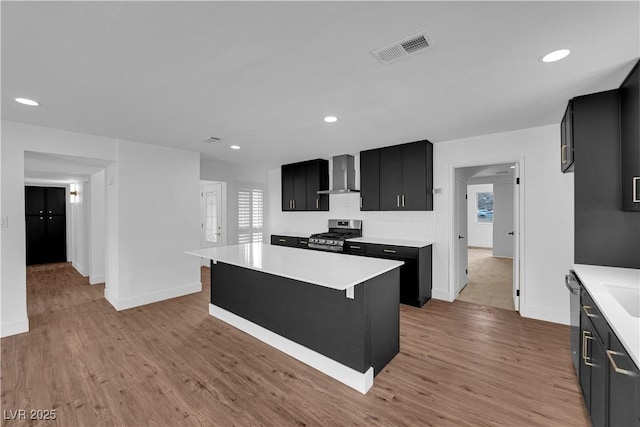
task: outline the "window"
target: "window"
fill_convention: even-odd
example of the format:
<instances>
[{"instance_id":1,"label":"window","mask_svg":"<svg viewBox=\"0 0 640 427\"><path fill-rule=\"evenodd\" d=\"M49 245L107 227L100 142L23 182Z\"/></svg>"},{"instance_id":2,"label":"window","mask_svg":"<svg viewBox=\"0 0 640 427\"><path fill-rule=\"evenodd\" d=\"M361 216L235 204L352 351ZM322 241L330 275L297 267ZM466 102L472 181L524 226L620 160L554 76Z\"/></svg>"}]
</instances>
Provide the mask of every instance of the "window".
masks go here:
<instances>
[{"instance_id":1,"label":"window","mask_svg":"<svg viewBox=\"0 0 640 427\"><path fill-rule=\"evenodd\" d=\"M219 230L217 214L218 210L218 191L211 191L206 193L206 242L217 243L219 234Z\"/></svg>"},{"instance_id":2,"label":"window","mask_svg":"<svg viewBox=\"0 0 640 427\"><path fill-rule=\"evenodd\" d=\"M477 192L477 198L476 223L493 223L493 198L494 192Z\"/></svg>"},{"instance_id":3,"label":"window","mask_svg":"<svg viewBox=\"0 0 640 427\"><path fill-rule=\"evenodd\" d=\"M264 199L262 190L255 189L247 190L243 189L238 191L238 243L263 243L263 219Z\"/></svg>"}]
</instances>

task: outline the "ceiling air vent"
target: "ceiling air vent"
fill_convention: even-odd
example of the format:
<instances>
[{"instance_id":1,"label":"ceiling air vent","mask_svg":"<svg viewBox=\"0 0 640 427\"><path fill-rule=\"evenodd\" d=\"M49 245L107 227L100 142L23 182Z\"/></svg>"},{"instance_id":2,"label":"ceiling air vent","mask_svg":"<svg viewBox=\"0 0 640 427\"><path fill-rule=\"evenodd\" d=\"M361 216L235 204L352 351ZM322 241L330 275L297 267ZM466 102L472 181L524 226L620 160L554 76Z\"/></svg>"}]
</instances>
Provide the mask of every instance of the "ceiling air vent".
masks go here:
<instances>
[{"instance_id":1,"label":"ceiling air vent","mask_svg":"<svg viewBox=\"0 0 640 427\"><path fill-rule=\"evenodd\" d=\"M388 64L418 52L434 46L430 37L425 31L417 34L410 36L386 46L372 51L371 52L381 63Z\"/></svg>"}]
</instances>

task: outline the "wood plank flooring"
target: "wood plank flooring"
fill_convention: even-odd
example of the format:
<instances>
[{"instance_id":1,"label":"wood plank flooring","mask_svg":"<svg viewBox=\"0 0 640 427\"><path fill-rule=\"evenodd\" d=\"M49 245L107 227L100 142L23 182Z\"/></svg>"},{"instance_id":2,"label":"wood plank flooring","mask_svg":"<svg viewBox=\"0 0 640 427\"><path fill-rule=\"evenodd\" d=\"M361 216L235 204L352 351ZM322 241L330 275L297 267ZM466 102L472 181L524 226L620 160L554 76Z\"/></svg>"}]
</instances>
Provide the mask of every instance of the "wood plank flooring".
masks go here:
<instances>
[{"instance_id":1,"label":"wood plank flooring","mask_svg":"<svg viewBox=\"0 0 640 427\"><path fill-rule=\"evenodd\" d=\"M202 268L203 292L117 313L103 298L104 285L90 285L67 263L28 267L28 304L31 332L1 339L1 379L2 425L123 426L337 425L389 426L446 425L501 426L585 426L589 423L570 358L568 327L519 317L515 312L461 302L430 301L423 309L401 306L401 353L376 377L373 388L365 396L208 315L209 269ZM56 409L56 421L9 421L8 410Z\"/></svg>"}]
</instances>

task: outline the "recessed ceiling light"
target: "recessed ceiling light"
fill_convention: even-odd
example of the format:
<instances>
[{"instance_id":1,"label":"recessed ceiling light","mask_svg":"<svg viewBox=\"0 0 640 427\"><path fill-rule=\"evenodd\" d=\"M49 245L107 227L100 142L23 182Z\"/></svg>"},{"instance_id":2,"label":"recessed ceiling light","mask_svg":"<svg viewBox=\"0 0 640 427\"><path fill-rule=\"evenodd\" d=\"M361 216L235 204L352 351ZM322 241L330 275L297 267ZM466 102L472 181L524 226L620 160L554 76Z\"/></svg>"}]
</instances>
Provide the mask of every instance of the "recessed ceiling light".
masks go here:
<instances>
[{"instance_id":1,"label":"recessed ceiling light","mask_svg":"<svg viewBox=\"0 0 640 427\"><path fill-rule=\"evenodd\" d=\"M337 121L338 120L337 117L333 116L328 116L324 118L324 121L328 123L333 123Z\"/></svg>"},{"instance_id":2,"label":"recessed ceiling light","mask_svg":"<svg viewBox=\"0 0 640 427\"><path fill-rule=\"evenodd\" d=\"M543 62L548 63L558 61L562 59L563 59L569 55L571 51L568 49L562 49L554 51L553 51L543 56L540 60Z\"/></svg>"},{"instance_id":3,"label":"recessed ceiling light","mask_svg":"<svg viewBox=\"0 0 640 427\"><path fill-rule=\"evenodd\" d=\"M515 166L510 166L511 169L515 169Z\"/></svg>"},{"instance_id":4,"label":"recessed ceiling light","mask_svg":"<svg viewBox=\"0 0 640 427\"><path fill-rule=\"evenodd\" d=\"M19 98L15 98L15 101L22 104L29 106L38 106L40 105L39 102L30 99L24 98L17 97Z\"/></svg>"},{"instance_id":5,"label":"recessed ceiling light","mask_svg":"<svg viewBox=\"0 0 640 427\"><path fill-rule=\"evenodd\" d=\"M234 150L239 150L241 147L237 145L231 145L230 148Z\"/></svg>"}]
</instances>

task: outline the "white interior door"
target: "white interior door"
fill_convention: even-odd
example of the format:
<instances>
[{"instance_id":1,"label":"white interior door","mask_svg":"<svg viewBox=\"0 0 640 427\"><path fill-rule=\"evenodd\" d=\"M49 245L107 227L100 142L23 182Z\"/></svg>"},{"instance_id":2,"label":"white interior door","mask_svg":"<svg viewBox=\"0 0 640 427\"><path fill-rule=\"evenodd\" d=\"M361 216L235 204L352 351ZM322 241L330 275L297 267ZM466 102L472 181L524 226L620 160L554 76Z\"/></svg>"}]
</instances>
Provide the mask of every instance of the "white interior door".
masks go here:
<instances>
[{"instance_id":1,"label":"white interior door","mask_svg":"<svg viewBox=\"0 0 640 427\"><path fill-rule=\"evenodd\" d=\"M467 184L461 179L456 179L455 209L456 213L455 229L456 253L457 260L456 279L456 293L459 294L461 290L465 287L468 282L468 233L467 210Z\"/></svg>"},{"instance_id":2,"label":"white interior door","mask_svg":"<svg viewBox=\"0 0 640 427\"><path fill-rule=\"evenodd\" d=\"M519 163L515 163L514 183L513 208L513 271L513 297L514 307L516 311L519 311L520 303L520 280L520 254L519 250L520 246L520 225L519 221L520 203L520 185L521 185L519 169L520 167Z\"/></svg>"},{"instance_id":3,"label":"white interior door","mask_svg":"<svg viewBox=\"0 0 640 427\"><path fill-rule=\"evenodd\" d=\"M223 208L224 200L222 196L223 190L222 183L213 183L211 184L205 184L201 185L201 228L202 232L201 237L201 241L202 247L214 247L224 245L225 239L223 223ZM201 264L209 267L209 260L203 259Z\"/></svg>"}]
</instances>

